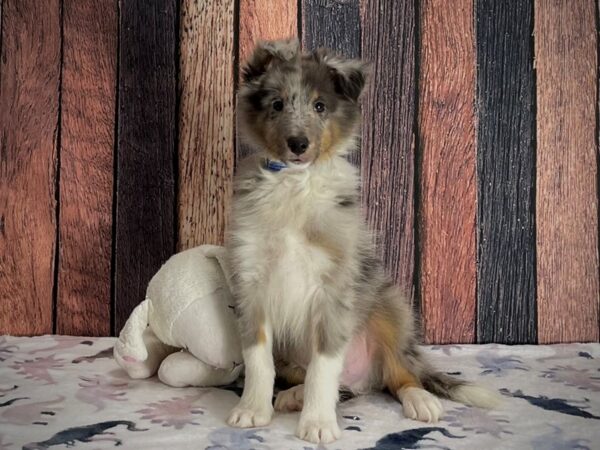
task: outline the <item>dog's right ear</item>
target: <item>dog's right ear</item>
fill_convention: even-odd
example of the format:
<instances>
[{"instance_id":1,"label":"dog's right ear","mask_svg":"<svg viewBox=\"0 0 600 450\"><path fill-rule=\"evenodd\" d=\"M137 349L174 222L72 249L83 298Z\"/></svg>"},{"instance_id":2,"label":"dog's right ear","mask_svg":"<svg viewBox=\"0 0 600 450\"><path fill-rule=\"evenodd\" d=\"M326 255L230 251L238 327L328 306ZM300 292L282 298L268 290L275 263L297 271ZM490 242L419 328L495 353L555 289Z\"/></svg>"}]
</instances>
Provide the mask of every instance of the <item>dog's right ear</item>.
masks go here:
<instances>
[{"instance_id":1,"label":"dog's right ear","mask_svg":"<svg viewBox=\"0 0 600 450\"><path fill-rule=\"evenodd\" d=\"M281 62L290 61L298 57L299 51L299 41L295 38L273 41L264 41L258 43L253 53L242 70L242 74L244 82L250 82L258 78L262 75L270 68L272 64L278 61Z\"/></svg>"}]
</instances>

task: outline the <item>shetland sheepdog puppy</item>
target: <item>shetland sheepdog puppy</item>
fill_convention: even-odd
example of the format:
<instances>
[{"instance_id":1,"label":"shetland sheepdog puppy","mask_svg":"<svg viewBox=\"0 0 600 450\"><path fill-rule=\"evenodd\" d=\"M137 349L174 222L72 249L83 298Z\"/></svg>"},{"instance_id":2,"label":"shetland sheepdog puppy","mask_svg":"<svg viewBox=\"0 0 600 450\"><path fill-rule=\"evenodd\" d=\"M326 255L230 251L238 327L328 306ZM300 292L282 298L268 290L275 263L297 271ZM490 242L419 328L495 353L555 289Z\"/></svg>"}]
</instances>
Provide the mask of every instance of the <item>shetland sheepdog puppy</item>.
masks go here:
<instances>
[{"instance_id":1,"label":"shetland sheepdog puppy","mask_svg":"<svg viewBox=\"0 0 600 450\"><path fill-rule=\"evenodd\" d=\"M437 422L443 410L439 397L488 408L499 398L492 392L433 370L420 353L412 311L407 299L384 271L361 213L359 195L359 173L344 157L356 148L361 111L358 100L367 79L367 66L360 60L343 58L323 49L310 53L301 53L297 40L260 42L244 68L242 84L238 96L238 125L240 138L256 152L239 166L235 182L232 216L227 242L231 271L231 281L241 335L245 365L245 385L240 402L231 412L227 422L234 427L257 427L269 424L274 411L301 410L296 436L313 443L328 443L340 437L335 410L340 387L358 393L386 389L401 402L405 417L427 422ZM276 374L298 385L280 393L272 406L273 385Z\"/></svg>"}]
</instances>

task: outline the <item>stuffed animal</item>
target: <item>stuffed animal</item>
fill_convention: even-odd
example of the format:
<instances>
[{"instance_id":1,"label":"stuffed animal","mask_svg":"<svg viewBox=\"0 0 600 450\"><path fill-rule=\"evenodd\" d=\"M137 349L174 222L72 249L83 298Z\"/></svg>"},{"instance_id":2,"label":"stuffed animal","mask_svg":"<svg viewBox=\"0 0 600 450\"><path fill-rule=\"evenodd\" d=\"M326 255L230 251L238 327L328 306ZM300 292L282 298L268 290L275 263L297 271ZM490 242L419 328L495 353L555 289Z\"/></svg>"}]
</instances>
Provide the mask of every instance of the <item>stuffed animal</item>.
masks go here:
<instances>
[{"instance_id":1,"label":"stuffed animal","mask_svg":"<svg viewBox=\"0 0 600 450\"><path fill-rule=\"evenodd\" d=\"M145 300L136 307L127 321L114 347L114 355L117 362L132 378L149 378L158 371L158 378L166 384L177 387L190 386L213 386L229 384L239 376L242 369L242 353L228 280L224 247L204 245L175 254L167 261L149 282Z\"/></svg>"}]
</instances>

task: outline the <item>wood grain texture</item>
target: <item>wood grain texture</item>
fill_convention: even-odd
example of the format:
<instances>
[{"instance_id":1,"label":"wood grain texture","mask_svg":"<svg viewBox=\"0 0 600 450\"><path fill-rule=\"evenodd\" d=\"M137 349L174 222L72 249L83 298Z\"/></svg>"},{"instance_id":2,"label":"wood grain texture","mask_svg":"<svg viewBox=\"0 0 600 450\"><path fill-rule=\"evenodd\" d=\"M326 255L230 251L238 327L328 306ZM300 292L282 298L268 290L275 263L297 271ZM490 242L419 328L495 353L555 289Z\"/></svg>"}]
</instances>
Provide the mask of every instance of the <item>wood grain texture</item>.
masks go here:
<instances>
[{"instance_id":1,"label":"wood grain texture","mask_svg":"<svg viewBox=\"0 0 600 450\"><path fill-rule=\"evenodd\" d=\"M116 97L116 75L118 28L118 2L114 0L63 0L63 56L61 110L61 140L59 246L58 289L56 318L58 334L103 336L110 335L112 231L112 211Z\"/></svg>"},{"instance_id":2,"label":"wood grain texture","mask_svg":"<svg viewBox=\"0 0 600 450\"><path fill-rule=\"evenodd\" d=\"M537 77L537 188L536 192L537 212L538 325L540 343L598 340L598 303L599 295L598 264L597 157L596 151L597 53L595 7L594 2L582 0L570 1L545 0L535 2L535 50Z\"/></svg>"},{"instance_id":3,"label":"wood grain texture","mask_svg":"<svg viewBox=\"0 0 600 450\"><path fill-rule=\"evenodd\" d=\"M60 48L60 0L4 0L2 8L2 30L0 72L0 334L18 335L51 333L53 329L52 321L56 227L56 204L57 138L59 130Z\"/></svg>"},{"instance_id":4,"label":"wood grain texture","mask_svg":"<svg viewBox=\"0 0 600 450\"><path fill-rule=\"evenodd\" d=\"M473 0L461 0L450 2L426 0L421 3L420 26L418 131L419 135L419 178L420 192L419 211L420 277L421 317L426 343L469 343L475 340L476 291L476 181L475 177L476 153L474 104L476 86L473 8Z\"/></svg>"},{"instance_id":5,"label":"wood grain texture","mask_svg":"<svg viewBox=\"0 0 600 450\"><path fill-rule=\"evenodd\" d=\"M256 43L261 40L273 40L292 37L298 34L298 0L279 0L275 2L271 0L239 0L238 68L241 69L250 55ZM236 143L236 162L252 153L252 149L238 141ZM240 80L240 69L235 78Z\"/></svg>"},{"instance_id":6,"label":"wood grain texture","mask_svg":"<svg viewBox=\"0 0 600 450\"><path fill-rule=\"evenodd\" d=\"M382 0L366 0L361 3L362 45L362 56L372 63L370 84L363 99L363 116L361 161L363 181L362 201L366 209L368 222L379 237L380 253L389 272L398 284L412 293L414 262L414 207L413 202L414 162L415 76L415 17L414 2L390 2Z\"/></svg>"},{"instance_id":7,"label":"wood grain texture","mask_svg":"<svg viewBox=\"0 0 600 450\"><path fill-rule=\"evenodd\" d=\"M178 249L182 250L201 244L223 244L227 215L232 194L232 178L234 162L234 40L234 0L217 0L209 2L199 2L192 0L183 0L181 6L180 75L179 150L179 191L178 202L179 230Z\"/></svg>"},{"instance_id":8,"label":"wood grain texture","mask_svg":"<svg viewBox=\"0 0 600 450\"><path fill-rule=\"evenodd\" d=\"M477 332L478 342L536 343L535 236L534 203L535 175L535 110L532 40L533 0L520 0L508 3L491 0L479 0L476 4L476 23L478 78L477 101L479 114L477 163L478 185L478 301Z\"/></svg>"},{"instance_id":9,"label":"wood grain texture","mask_svg":"<svg viewBox=\"0 0 600 450\"><path fill-rule=\"evenodd\" d=\"M249 57L256 43L261 40L273 40L297 36L298 32L298 21L297 0L279 0L275 2L271 0L239 0L239 33L238 37L239 45L239 60L241 64Z\"/></svg>"},{"instance_id":10,"label":"wood grain texture","mask_svg":"<svg viewBox=\"0 0 600 450\"><path fill-rule=\"evenodd\" d=\"M115 331L119 331L133 308L144 299L147 284L164 261L175 251L175 183L174 179L176 120L176 90L177 0L166 0L158 3L141 0L121 2L120 16L118 118L118 146L116 191L115 293Z\"/></svg>"},{"instance_id":11,"label":"wood grain texture","mask_svg":"<svg viewBox=\"0 0 600 450\"><path fill-rule=\"evenodd\" d=\"M302 47L306 50L312 50L322 47L331 49L346 57L357 58L361 56L361 33L360 0L302 0ZM359 168L361 163L360 150L357 150L348 156L349 160Z\"/></svg>"}]
</instances>

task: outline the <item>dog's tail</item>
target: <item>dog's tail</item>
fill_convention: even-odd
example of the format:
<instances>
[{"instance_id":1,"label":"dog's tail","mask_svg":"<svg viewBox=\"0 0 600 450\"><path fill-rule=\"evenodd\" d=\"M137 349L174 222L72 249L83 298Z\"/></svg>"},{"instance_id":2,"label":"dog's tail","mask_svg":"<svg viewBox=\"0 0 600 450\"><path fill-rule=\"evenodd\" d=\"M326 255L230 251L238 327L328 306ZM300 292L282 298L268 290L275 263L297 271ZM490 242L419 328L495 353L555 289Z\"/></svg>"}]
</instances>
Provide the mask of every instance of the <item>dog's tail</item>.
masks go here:
<instances>
[{"instance_id":1,"label":"dog's tail","mask_svg":"<svg viewBox=\"0 0 600 450\"><path fill-rule=\"evenodd\" d=\"M424 388L428 391L440 397L459 402L467 405L480 407L490 409L499 405L501 401L501 397L496 393L481 386L458 379L439 372L436 372L428 368L421 373L420 380Z\"/></svg>"}]
</instances>

